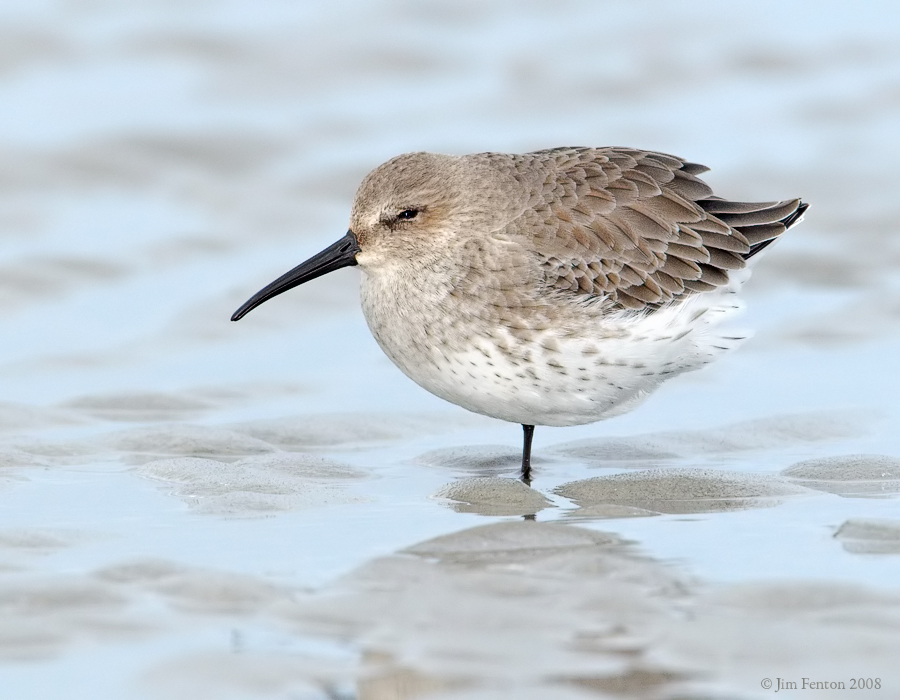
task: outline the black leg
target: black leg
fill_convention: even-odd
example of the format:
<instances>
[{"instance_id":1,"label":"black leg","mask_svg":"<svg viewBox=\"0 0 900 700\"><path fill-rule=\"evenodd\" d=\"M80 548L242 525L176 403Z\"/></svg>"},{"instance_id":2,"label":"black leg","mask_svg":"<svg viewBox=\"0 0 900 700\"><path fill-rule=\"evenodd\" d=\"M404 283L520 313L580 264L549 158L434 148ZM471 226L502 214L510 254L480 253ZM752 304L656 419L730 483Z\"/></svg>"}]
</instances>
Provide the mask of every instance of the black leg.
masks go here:
<instances>
[{"instance_id":1,"label":"black leg","mask_svg":"<svg viewBox=\"0 0 900 700\"><path fill-rule=\"evenodd\" d=\"M531 456L532 442L534 431L534 425L523 425L524 437L521 472L521 481L530 487L531 482Z\"/></svg>"}]
</instances>

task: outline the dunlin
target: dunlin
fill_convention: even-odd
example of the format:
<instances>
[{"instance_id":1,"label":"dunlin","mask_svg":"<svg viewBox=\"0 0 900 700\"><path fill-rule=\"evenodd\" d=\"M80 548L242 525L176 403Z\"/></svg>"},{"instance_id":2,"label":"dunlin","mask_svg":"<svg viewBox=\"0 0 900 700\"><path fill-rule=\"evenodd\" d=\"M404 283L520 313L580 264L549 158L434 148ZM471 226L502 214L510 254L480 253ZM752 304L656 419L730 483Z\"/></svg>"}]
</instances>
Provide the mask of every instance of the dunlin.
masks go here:
<instances>
[{"instance_id":1,"label":"dunlin","mask_svg":"<svg viewBox=\"0 0 900 700\"><path fill-rule=\"evenodd\" d=\"M486 153L461 156L413 153L396 157L369 173L358 188L346 236L254 294L231 318L235 321L263 302L298 285L344 266L361 266L361 305L372 334L388 357L410 378L432 393L469 410L524 426L522 478L529 483L531 442L535 425L568 426L589 423L630 410L667 378L701 367L737 341L714 327L734 304L729 298L746 277L747 261L800 219L807 206L798 199L760 203L734 202L717 197L699 176L709 168L669 155L627 148L559 148L523 154Z\"/></svg>"}]
</instances>

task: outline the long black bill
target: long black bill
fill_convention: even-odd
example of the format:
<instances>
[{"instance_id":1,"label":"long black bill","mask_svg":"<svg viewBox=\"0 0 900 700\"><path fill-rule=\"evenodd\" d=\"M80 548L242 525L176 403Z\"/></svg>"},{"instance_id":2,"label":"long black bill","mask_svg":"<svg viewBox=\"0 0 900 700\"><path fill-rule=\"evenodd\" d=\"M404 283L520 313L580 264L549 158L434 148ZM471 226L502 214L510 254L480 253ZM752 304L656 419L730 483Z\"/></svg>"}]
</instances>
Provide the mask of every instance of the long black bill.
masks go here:
<instances>
[{"instance_id":1,"label":"long black bill","mask_svg":"<svg viewBox=\"0 0 900 700\"><path fill-rule=\"evenodd\" d=\"M346 235L327 248L283 275L256 293L233 314L230 321L238 321L249 312L266 301L282 293L313 279L343 267L357 265L356 255L360 250L356 236L351 230Z\"/></svg>"}]
</instances>

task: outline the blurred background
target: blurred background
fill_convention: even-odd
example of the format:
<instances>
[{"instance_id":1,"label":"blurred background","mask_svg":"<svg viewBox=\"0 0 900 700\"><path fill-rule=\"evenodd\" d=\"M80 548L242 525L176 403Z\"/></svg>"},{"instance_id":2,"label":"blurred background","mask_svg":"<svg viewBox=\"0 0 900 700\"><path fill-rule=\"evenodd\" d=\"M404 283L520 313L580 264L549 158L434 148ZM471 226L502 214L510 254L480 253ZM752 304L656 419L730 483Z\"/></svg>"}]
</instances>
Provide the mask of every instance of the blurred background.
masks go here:
<instances>
[{"instance_id":1,"label":"blurred background","mask_svg":"<svg viewBox=\"0 0 900 700\"><path fill-rule=\"evenodd\" d=\"M468 415L415 387L380 354L357 307L357 270L343 270L268 303L236 325L227 318L254 291L343 235L356 186L371 168L401 152L525 151L564 145L622 145L669 152L712 167L707 179L723 197L759 201L801 196L812 205L804 223L767 252L747 287L744 323L758 332L742 349L708 370L675 380L640 410L600 425L537 432L536 453L553 462L536 485L558 508L542 520L560 519L573 505L548 491L565 481L623 469L623 465L565 457L549 447L562 441L745 425L746 454L685 447L665 465L774 473L797 461L860 452L899 456L896 359L900 350L900 179L900 6L891 2L664 2L400 0L310 2L226 0L4 0L0 8L0 605L0 684L19 698L133 697L414 698L438 691L464 697L596 697L619 685L541 686L570 672L567 661L537 669L517 690L490 675L498 668L513 677L533 663L520 656L498 659L492 671L453 668L448 655L385 618L325 633L296 628L310 613L286 607L375 558L433 537L498 520L474 510L459 514L430 496L451 478L513 473L519 428ZM895 501L830 497L812 507L705 516L676 530L669 517L601 520L602 527L641 544L644 552L708 582L828 577L890 589L877 615L896 615L897 557L862 557L834 544L833 532L850 517L894 518ZM625 694L670 696L682 676L656 674L625 686ZM755 675L743 686L718 685L709 697L749 697L760 689ZM390 668L406 653L404 672L357 683L362 668ZM282 659L265 671L237 653ZM469 678L469 691L427 678ZM466 605L447 591L438 609ZM773 427L787 425L791 436L770 440ZM491 451L451 451L497 442ZM803 415L805 429L781 417ZM895 519L885 537L900 539Z\"/></svg>"}]
</instances>

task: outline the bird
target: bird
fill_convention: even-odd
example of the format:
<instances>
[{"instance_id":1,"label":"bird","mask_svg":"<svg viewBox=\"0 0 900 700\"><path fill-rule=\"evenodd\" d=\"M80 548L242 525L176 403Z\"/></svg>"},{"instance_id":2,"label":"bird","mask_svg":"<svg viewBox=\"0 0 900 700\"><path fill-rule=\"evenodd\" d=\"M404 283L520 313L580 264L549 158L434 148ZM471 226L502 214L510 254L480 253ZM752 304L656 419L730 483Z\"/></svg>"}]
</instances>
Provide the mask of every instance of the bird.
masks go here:
<instances>
[{"instance_id":1,"label":"bird","mask_svg":"<svg viewBox=\"0 0 900 700\"><path fill-rule=\"evenodd\" d=\"M375 341L404 374L429 392L471 411L523 426L521 480L531 485L531 449L535 426L571 426L591 423L631 410L667 379L701 367L742 340L716 328L736 305L733 297L749 274L748 262L801 219L809 204L798 199L747 203L720 198L700 176L710 168L669 154L624 147L563 147L518 154L488 152L460 156L421 152L398 155L370 171L357 190L346 235L260 290L233 314L232 322L278 294L345 266L360 266L360 305Z\"/></svg>"}]
</instances>

